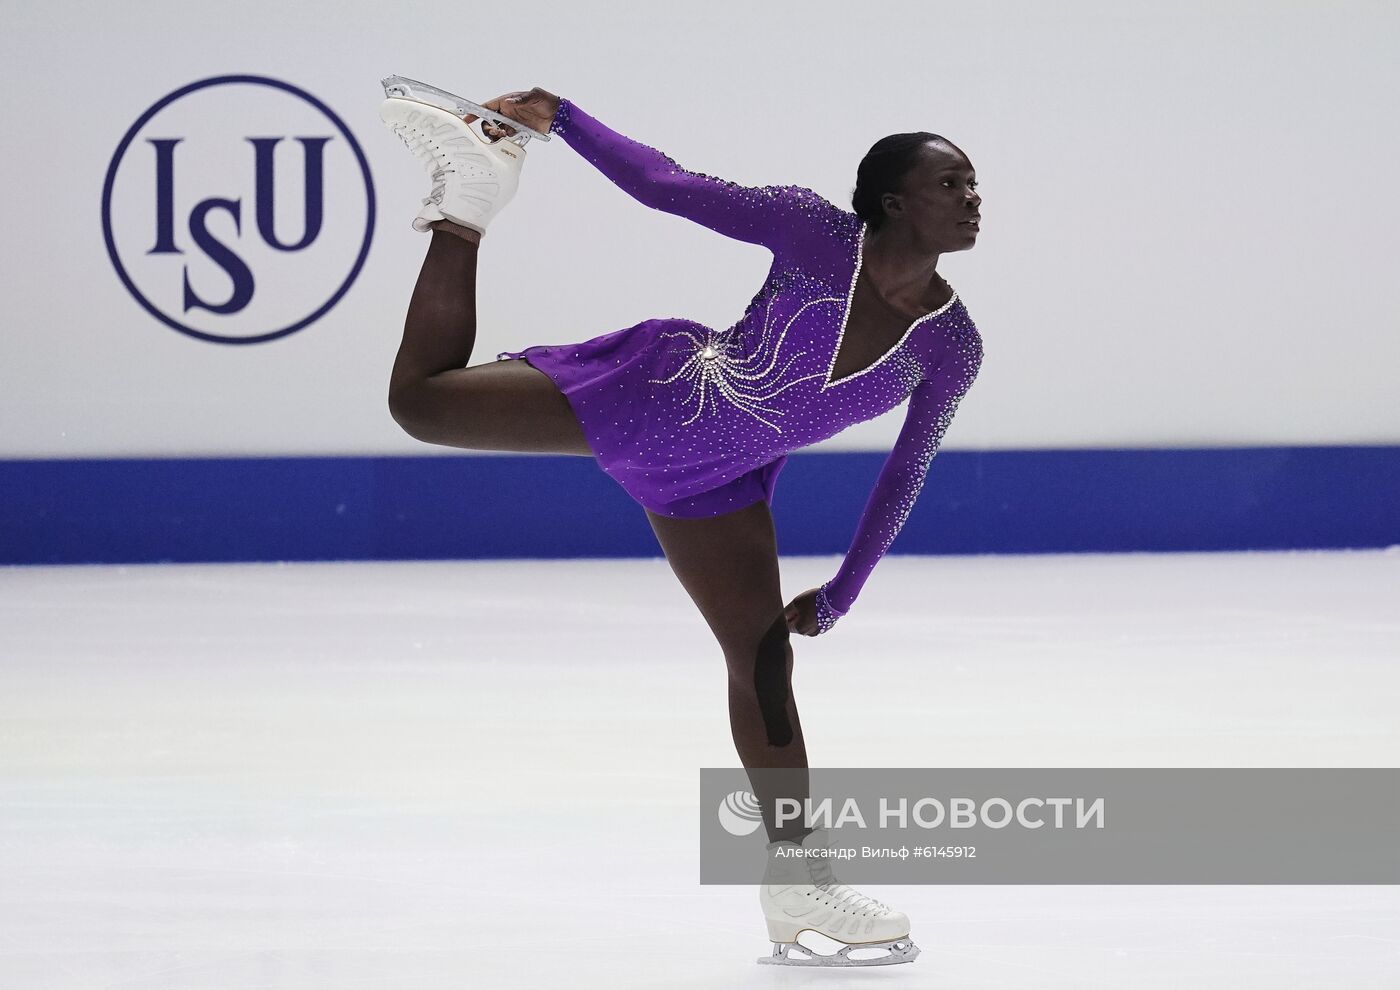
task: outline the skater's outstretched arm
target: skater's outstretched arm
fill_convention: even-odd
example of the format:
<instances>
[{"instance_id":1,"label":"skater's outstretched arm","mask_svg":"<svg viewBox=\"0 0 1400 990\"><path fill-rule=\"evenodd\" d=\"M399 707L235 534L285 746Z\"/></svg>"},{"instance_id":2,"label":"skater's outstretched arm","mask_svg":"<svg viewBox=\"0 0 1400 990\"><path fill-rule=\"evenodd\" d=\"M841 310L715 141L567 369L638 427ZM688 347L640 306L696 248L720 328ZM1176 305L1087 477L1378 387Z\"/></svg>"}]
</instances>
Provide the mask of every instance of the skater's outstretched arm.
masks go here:
<instances>
[{"instance_id":1,"label":"skater's outstretched arm","mask_svg":"<svg viewBox=\"0 0 1400 990\"><path fill-rule=\"evenodd\" d=\"M823 607L818 596L817 615L825 631L850 608L871 572L897 536L922 489L926 474L958 406L979 371L983 353L980 337L974 332L959 331L947 341L947 349L934 371L914 388L903 427L879 475L862 514L849 550L835 577L823 586L828 607Z\"/></svg>"},{"instance_id":2,"label":"skater's outstretched arm","mask_svg":"<svg viewBox=\"0 0 1400 990\"><path fill-rule=\"evenodd\" d=\"M767 247L776 253L835 208L816 192L799 186L747 187L731 181L687 170L663 153L617 133L562 97L551 128L622 190L648 207L687 218L728 237Z\"/></svg>"}]
</instances>

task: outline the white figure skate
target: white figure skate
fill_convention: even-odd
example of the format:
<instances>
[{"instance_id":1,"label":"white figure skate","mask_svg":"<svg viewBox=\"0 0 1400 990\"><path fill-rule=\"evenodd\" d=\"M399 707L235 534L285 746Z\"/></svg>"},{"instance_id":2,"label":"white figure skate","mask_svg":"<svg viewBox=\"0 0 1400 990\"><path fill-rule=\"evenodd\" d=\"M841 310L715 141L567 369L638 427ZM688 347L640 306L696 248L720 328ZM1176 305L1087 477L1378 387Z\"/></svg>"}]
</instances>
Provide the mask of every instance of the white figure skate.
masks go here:
<instances>
[{"instance_id":1,"label":"white figure skate","mask_svg":"<svg viewBox=\"0 0 1400 990\"><path fill-rule=\"evenodd\" d=\"M525 143L533 136L546 140L550 137L496 112L422 83L397 76L381 80L387 97L380 109L380 118L422 162L434 181L432 189L412 223L415 230L426 233L432 223L445 219L483 233L492 218L514 197L525 155ZM517 132L509 137L493 136L485 130L489 120L494 131L507 126ZM460 118L465 114L476 114L480 119L469 125Z\"/></svg>"},{"instance_id":2,"label":"white figure skate","mask_svg":"<svg viewBox=\"0 0 1400 990\"><path fill-rule=\"evenodd\" d=\"M783 856L780 852L829 848L827 832L818 828L798 843L787 841L769 843L768 867L760 890L760 902L773 946L771 956L759 958L758 963L799 966L854 967L913 962L920 952L909 938L909 917L834 880L827 857ZM845 944L834 953L823 954L800 943L797 936L807 930ZM851 957L853 951L878 953L872 957Z\"/></svg>"}]
</instances>

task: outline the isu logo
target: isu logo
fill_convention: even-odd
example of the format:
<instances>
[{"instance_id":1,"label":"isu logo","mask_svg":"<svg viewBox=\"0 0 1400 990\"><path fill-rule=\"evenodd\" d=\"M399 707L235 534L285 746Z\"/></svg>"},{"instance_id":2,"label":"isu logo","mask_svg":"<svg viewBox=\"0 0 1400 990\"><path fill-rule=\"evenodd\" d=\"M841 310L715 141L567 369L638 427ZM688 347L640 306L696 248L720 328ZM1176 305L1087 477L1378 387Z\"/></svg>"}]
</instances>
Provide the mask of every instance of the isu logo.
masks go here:
<instances>
[{"instance_id":1,"label":"isu logo","mask_svg":"<svg viewBox=\"0 0 1400 990\"><path fill-rule=\"evenodd\" d=\"M103 189L102 220L108 253L117 274L137 302L162 323L191 337L218 343L257 343L292 334L321 318L341 299L359 274L369 250L375 218L373 183L364 153L346 125L319 99L288 83L260 76L226 76L194 82L161 98L136 120L113 153Z\"/></svg>"}]
</instances>

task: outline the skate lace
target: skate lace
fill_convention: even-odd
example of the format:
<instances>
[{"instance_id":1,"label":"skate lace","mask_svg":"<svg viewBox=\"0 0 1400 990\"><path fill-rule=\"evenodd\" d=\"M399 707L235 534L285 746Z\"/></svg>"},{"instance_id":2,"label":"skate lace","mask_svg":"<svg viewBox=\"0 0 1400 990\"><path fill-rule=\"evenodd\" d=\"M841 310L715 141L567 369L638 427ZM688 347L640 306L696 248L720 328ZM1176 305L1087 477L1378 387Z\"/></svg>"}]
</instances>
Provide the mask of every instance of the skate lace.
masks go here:
<instances>
[{"instance_id":1,"label":"skate lace","mask_svg":"<svg viewBox=\"0 0 1400 990\"><path fill-rule=\"evenodd\" d=\"M433 144L426 138L414 131L411 136L407 128L396 127L395 132L409 150L426 164L435 164L443 159L435 152ZM445 189L445 173L450 170L438 165L432 174L435 184L429 198L440 205Z\"/></svg>"},{"instance_id":2,"label":"skate lace","mask_svg":"<svg viewBox=\"0 0 1400 990\"><path fill-rule=\"evenodd\" d=\"M822 861L813 864L811 872L814 885L839 906L855 912L866 910L881 912L888 912L893 909L873 898L862 894L848 886L835 881L829 864Z\"/></svg>"}]
</instances>

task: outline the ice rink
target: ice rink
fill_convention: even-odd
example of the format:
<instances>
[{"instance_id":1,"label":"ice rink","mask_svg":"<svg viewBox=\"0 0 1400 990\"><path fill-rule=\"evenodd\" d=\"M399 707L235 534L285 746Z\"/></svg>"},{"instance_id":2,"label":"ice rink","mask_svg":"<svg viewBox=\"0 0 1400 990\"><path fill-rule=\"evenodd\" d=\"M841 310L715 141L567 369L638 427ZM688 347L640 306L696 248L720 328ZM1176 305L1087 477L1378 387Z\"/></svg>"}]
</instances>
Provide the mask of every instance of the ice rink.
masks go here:
<instances>
[{"instance_id":1,"label":"ice rink","mask_svg":"<svg viewBox=\"0 0 1400 990\"><path fill-rule=\"evenodd\" d=\"M922 956L914 965L843 973L755 966L768 947L754 888L697 885L698 767L738 765L727 730L724 668L707 628L661 558L650 560L12 568L0 573L0 988L27 990L250 988L757 987L902 985L959 988L1400 988L1400 888L1377 886L899 886L867 889L910 915ZM1400 758L1400 553L1389 551L1183 555L890 557L831 635L795 639L797 694L813 766L1040 767L1393 767ZM839 558L785 558L786 599L830 577Z\"/></svg>"}]
</instances>

